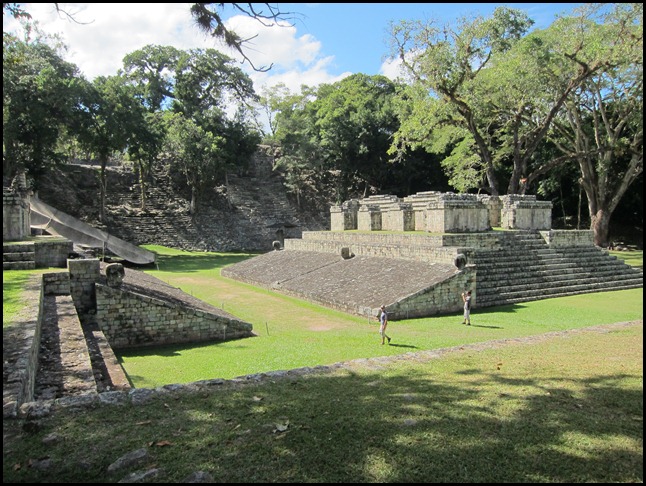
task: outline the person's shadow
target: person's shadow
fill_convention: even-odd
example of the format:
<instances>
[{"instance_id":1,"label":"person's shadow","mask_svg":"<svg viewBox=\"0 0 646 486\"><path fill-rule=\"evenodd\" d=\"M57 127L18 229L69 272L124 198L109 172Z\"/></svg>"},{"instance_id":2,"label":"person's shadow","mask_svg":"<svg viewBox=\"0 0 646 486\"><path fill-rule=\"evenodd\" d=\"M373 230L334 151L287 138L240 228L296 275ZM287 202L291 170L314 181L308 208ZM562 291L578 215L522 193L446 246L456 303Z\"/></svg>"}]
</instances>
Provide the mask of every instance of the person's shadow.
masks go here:
<instances>
[{"instance_id":1,"label":"person's shadow","mask_svg":"<svg viewBox=\"0 0 646 486\"><path fill-rule=\"evenodd\" d=\"M406 348L415 349L419 349L417 346L401 344L396 344L390 343L389 346L394 347Z\"/></svg>"}]
</instances>

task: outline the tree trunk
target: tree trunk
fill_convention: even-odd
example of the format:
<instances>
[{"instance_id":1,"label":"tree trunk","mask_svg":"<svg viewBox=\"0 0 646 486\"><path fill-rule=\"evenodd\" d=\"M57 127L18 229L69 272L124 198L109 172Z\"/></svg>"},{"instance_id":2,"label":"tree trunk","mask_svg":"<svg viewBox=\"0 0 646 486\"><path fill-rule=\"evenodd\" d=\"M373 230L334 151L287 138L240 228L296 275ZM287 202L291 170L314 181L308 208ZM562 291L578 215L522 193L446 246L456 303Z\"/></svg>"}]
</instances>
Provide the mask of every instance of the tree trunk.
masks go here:
<instances>
[{"instance_id":1,"label":"tree trunk","mask_svg":"<svg viewBox=\"0 0 646 486\"><path fill-rule=\"evenodd\" d=\"M100 187L100 198L99 217L99 221L104 224L105 220L105 205L107 190L107 176L106 171L108 159L108 155L99 155L101 167L100 170L100 179L99 183Z\"/></svg>"},{"instance_id":2,"label":"tree trunk","mask_svg":"<svg viewBox=\"0 0 646 486\"><path fill-rule=\"evenodd\" d=\"M609 235L610 213L604 209L600 209L592 216L591 223L591 228L594 234L594 244L600 247L607 247L609 243Z\"/></svg>"},{"instance_id":3,"label":"tree trunk","mask_svg":"<svg viewBox=\"0 0 646 486\"><path fill-rule=\"evenodd\" d=\"M196 201L197 199L196 190L194 186L192 186L191 189L191 194L190 213L192 215L194 215L196 210Z\"/></svg>"}]
</instances>

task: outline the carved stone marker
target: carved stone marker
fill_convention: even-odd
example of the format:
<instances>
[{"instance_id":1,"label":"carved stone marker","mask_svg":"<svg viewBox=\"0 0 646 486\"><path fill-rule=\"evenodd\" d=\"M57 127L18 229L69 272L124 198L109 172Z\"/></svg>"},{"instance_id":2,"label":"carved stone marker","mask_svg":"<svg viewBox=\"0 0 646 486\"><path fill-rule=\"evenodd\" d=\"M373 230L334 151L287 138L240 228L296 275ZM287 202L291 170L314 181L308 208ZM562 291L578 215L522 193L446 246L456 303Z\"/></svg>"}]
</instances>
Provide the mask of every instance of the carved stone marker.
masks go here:
<instances>
[{"instance_id":1,"label":"carved stone marker","mask_svg":"<svg viewBox=\"0 0 646 486\"><path fill-rule=\"evenodd\" d=\"M125 276L125 269L121 263L113 263L107 265L105 270L107 281L107 285L112 288L116 288L120 287Z\"/></svg>"},{"instance_id":2,"label":"carved stone marker","mask_svg":"<svg viewBox=\"0 0 646 486\"><path fill-rule=\"evenodd\" d=\"M460 270L461 270L465 267L467 263L467 259L465 255L463 254L459 254L455 257L454 262L455 266Z\"/></svg>"}]
</instances>

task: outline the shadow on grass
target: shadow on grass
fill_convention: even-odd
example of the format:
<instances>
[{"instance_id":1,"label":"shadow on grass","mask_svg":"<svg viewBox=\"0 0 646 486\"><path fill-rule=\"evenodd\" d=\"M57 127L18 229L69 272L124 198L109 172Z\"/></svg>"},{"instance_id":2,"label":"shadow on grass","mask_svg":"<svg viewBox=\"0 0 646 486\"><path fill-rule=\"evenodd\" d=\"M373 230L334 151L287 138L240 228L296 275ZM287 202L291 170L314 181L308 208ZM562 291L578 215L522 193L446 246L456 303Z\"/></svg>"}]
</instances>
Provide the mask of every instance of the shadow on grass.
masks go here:
<instances>
[{"instance_id":1,"label":"shadow on grass","mask_svg":"<svg viewBox=\"0 0 646 486\"><path fill-rule=\"evenodd\" d=\"M471 323L471 325L465 327L475 327L491 329L504 329L504 327L500 326L490 326Z\"/></svg>"},{"instance_id":2,"label":"shadow on grass","mask_svg":"<svg viewBox=\"0 0 646 486\"><path fill-rule=\"evenodd\" d=\"M477 372L465 379L453 379L450 373L435 375L432 361L427 367L384 376L383 372L364 370L338 375L320 374L300 376L296 374L271 383L193 394L165 394L148 402L146 407L128 407L126 419L120 406L99 409L101 427L93 427L91 434L83 433L95 421L89 414L72 413L61 422L66 435L76 439L48 445L48 454L53 464L86 462L91 465L81 472L77 467L5 469L4 481L35 482L120 481L127 473L105 474L106 469L118 456L142 445L167 441L167 447L148 447L148 464L137 465L140 470L163 464L162 482L182 482L198 469L210 473L214 482L274 483L293 482L311 483L514 482L641 482L643 470L642 438L642 392L617 386L628 375L610 374L584 379L560 375L510 380L493 373ZM14 464L22 449L11 446L5 456L5 463ZM43 425L41 436L53 432Z\"/></svg>"},{"instance_id":3,"label":"shadow on grass","mask_svg":"<svg viewBox=\"0 0 646 486\"><path fill-rule=\"evenodd\" d=\"M390 348L391 347L404 348L415 349L419 349L419 347L412 345L401 344L395 343L389 343Z\"/></svg>"},{"instance_id":4,"label":"shadow on grass","mask_svg":"<svg viewBox=\"0 0 646 486\"><path fill-rule=\"evenodd\" d=\"M193 253L189 255L158 255L156 259L156 264L152 267L165 272L190 273L189 272L203 271L206 269L220 269L227 266L248 259L258 254L228 254L224 255L211 253L207 253L201 254L197 253Z\"/></svg>"},{"instance_id":5,"label":"shadow on grass","mask_svg":"<svg viewBox=\"0 0 646 486\"><path fill-rule=\"evenodd\" d=\"M625 448L620 441L601 445L607 438L614 437L637 444L642 440L641 422L634 419L640 415L642 396L638 390L629 391L615 386L625 376L613 375L586 380L552 376L543 380L525 379L510 382L495 374L476 373L472 383L447 383L432 377L432 363L428 374L384 376L379 372L342 377L311 376L303 380L281 383L270 389L257 388L252 394L211 398L194 405L189 414L179 414L174 422L197 434L211 425L192 419L195 415L215 413L216 421L231 424L227 431L213 435L208 445L214 449L200 451L202 462L211 457L227 456L227 467L215 467L215 481L242 482L251 477L254 482L464 482L566 482L631 481L642 477L643 455ZM586 389L584 396L575 399L569 387ZM505 410L504 400L519 409L510 415ZM491 391L504 387L505 393L492 400ZM586 451L587 440L599 440L600 444ZM585 436L580 445L570 441L572 436ZM283 424L287 430L278 433L275 424ZM536 388L535 394L523 392L528 388ZM170 452L161 463L172 460Z\"/></svg>"}]
</instances>

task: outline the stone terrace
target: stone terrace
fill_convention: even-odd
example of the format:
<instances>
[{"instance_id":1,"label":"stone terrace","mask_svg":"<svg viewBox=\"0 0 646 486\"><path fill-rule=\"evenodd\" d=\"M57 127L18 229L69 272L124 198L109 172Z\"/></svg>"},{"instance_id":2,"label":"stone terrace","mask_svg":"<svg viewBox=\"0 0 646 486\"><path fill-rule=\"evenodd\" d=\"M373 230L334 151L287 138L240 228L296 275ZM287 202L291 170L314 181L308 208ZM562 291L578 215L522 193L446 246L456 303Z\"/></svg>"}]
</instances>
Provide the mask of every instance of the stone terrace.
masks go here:
<instances>
[{"instance_id":1,"label":"stone terrace","mask_svg":"<svg viewBox=\"0 0 646 486\"><path fill-rule=\"evenodd\" d=\"M387 306L392 320L457 312L462 308L461 291L473 289L473 307L478 308L517 303L576 294L643 287L643 270L632 267L592 244L591 231L539 231L507 230L441 235L419 232L344 231L304 232L302 239L285 239L285 249L258 256L223 269L223 275L316 302L352 314L374 316L380 303Z\"/></svg>"},{"instance_id":2,"label":"stone terrace","mask_svg":"<svg viewBox=\"0 0 646 486\"><path fill-rule=\"evenodd\" d=\"M448 300L454 311L461 307L453 296L466 286L469 272L459 271L454 264L434 263L393 258L358 256L343 258L341 254L288 250L272 251L222 269L222 275L308 300L349 313L373 317L381 304L390 305L393 319L397 316L394 304L398 301L425 293L430 288L438 287L445 282L453 282L451 286L437 293L436 298ZM438 314L446 305L436 301L435 309ZM402 313L401 317L413 317L414 312L411 308L407 315Z\"/></svg>"}]
</instances>

